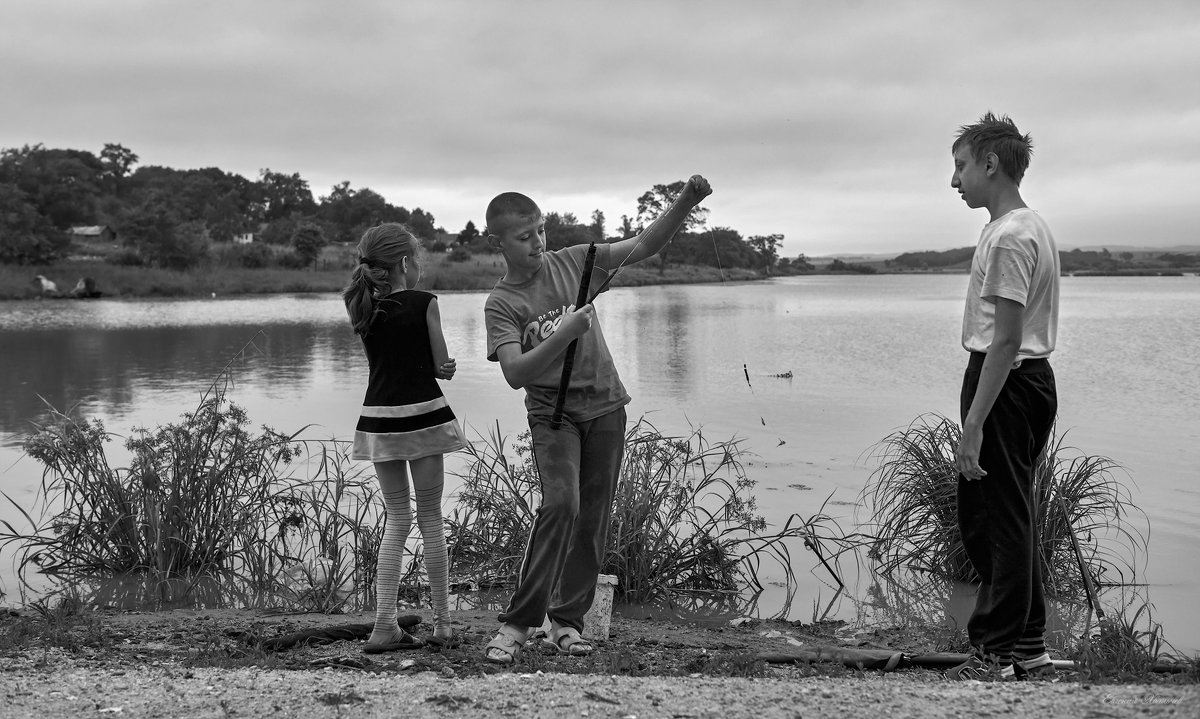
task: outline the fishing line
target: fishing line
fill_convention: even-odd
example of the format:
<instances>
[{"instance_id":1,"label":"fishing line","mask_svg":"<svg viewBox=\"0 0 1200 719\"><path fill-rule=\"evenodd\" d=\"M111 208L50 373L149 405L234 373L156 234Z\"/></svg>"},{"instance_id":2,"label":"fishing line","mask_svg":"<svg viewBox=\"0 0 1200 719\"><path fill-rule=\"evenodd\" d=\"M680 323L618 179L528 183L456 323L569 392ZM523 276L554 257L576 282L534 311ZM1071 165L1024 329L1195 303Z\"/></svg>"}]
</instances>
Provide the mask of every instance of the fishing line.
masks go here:
<instances>
[{"instance_id":1,"label":"fishing line","mask_svg":"<svg viewBox=\"0 0 1200 719\"><path fill-rule=\"evenodd\" d=\"M747 386L750 390L751 394L755 401L756 409L760 415L760 422L764 428L768 426L761 411L761 402L757 396L752 384L747 364L743 362L743 372ZM787 441L777 435L778 442L777 446L782 446ZM774 375L779 377L790 376L790 372L785 375L784 374Z\"/></svg>"},{"instance_id":2,"label":"fishing line","mask_svg":"<svg viewBox=\"0 0 1200 719\"><path fill-rule=\"evenodd\" d=\"M719 256L718 248L713 230L709 227L710 238L714 248L714 254L717 264L721 281L723 284L725 281L725 277L723 273L723 268Z\"/></svg>"}]
</instances>

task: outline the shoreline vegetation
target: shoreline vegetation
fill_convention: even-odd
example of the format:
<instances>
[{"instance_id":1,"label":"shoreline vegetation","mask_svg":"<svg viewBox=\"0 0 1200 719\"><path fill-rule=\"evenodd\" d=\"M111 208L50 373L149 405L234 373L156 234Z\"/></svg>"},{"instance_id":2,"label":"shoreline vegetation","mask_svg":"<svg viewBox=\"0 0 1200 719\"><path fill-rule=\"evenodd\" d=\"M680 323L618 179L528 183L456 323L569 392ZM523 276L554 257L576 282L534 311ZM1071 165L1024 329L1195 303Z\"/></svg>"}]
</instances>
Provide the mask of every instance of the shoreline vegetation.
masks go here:
<instances>
[{"instance_id":1,"label":"shoreline vegetation","mask_svg":"<svg viewBox=\"0 0 1200 719\"><path fill-rule=\"evenodd\" d=\"M953 532L914 534L905 525L916 507L955 524L948 495L956 427L947 419L929 415L881 441L875 452L881 463L862 494L873 515L848 531L820 508L808 518L794 513L783 526L769 526L759 514L740 439L714 440L697 427L687 436L665 436L643 419L631 425L603 573L618 577L613 601L633 607L626 621L613 618L620 636L586 662L527 653L515 667L495 667L481 657L496 599L511 583L537 500L536 473L526 436L501 437L498 427L472 444L457 502L445 519L455 593L468 605L456 617L465 646L424 658L430 670L460 676L537 671L640 676L771 677L770 664L781 661L803 676L839 676L864 669L840 655L868 648L899 653L966 653L966 630L945 616L950 580L966 578ZM366 671L406 671L416 664L366 661L338 635L332 653L281 654L263 647L304 615L306 625L330 628L374 607L374 563L384 518L368 466L351 462L344 442L310 440L263 426L259 431L226 393L233 380L227 366L193 410L168 425L137 429L123 441L131 456L123 468L111 464L106 446L118 437L97 420L51 411L22 444L26 454L44 467L39 495L27 508L3 494L23 514L25 529L0 521L0 547L15 549L21 608L0 610L0 665L52 649L74 661L105 657L116 646L133 646L131 664L150 663L165 633L131 628L181 616L184 625L168 632L191 667L274 669L303 665ZM1039 468L1039 503L1067 496L1071 514L1047 514L1043 533L1047 588L1063 626L1046 636L1051 652L1072 667L1059 681L1075 683L1200 683L1200 660L1171 647L1137 583L1146 538L1136 526L1139 512L1111 475L1116 467L1106 458L1086 456L1057 442ZM832 620L814 603L811 622L787 621L796 586L794 572L807 564L838 582L845 564L872 569L872 583L863 597L844 597L856 607L856 621ZM409 549L398 601L414 612L428 603L420 541ZM766 565L780 566L787 595L783 609L758 605ZM1082 568L1118 595L1094 611L1078 571ZM197 633L188 618L198 611L225 618ZM794 655L795 639L815 656L763 654L770 644ZM1127 544L1136 557L1112 553ZM266 616L288 618L284 623L263 623ZM1070 550L1073 531L1083 549Z\"/></svg>"},{"instance_id":2,"label":"shoreline vegetation","mask_svg":"<svg viewBox=\"0 0 1200 719\"><path fill-rule=\"evenodd\" d=\"M311 267L295 268L277 266L247 267L233 263L215 262L188 270L116 264L98 255L74 255L43 266L0 264L0 301L30 299L77 299L71 289L89 279L95 297L118 298L205 298L275 294L339 292L346 285L352 269L353 247L326 247ZM745 267L723 268L702 264L665 264L653 261L623 268L611 286L615 287L759 281L781 276L818 275L965 274L968 266L922 267L887 261L853 263L812 260L811 269L771 274ZM457 255L453 252L427 253L420 288L433 292L474 292L490 290L505 272L501 256L492 254ZM1176 268L1118 267L1107 269L1064 269L1063 276L1086 277L1110 276L1177 277L1200 275L1200 256L1194 268L1181 264ZM35 278L39 275L55 283L57 290L47 294Z\"/></svg>"},{"instance_id":3,"label":"shoreline vegetation","mask_svg":"<svg viewBox=\"0 0 1200 719\"><path fill-rule=\"evenodd\" d=\"M503 272L484 235L472 220L456 233L439 226L430 211L395 205L368 187L353 188L347 179L317 198L302 175L263 169L255 180L217 168L183 169L141 164L138 154L118 143L105 143L100 152L49 147L39 144L0 149L0 299L76 297L194 297L338 291L346 283L354 260L354 246L366 228L382 222L404 222L421 238L430 261L424 288L433 291L488 291ZM708 208L696 207L658 258L621 272L613 286L748 280L802 274L964 273L969 269L974 247L884 255L848 255L826 258L783 256L784 233L744 236L734 228L707 225ZM609 219L599 208L582 220L570 212L545 211L548 250L590 242L607 242L636 235L676 199L686 185L682 180L652 186L637 198L631 214ZM1200 247L1179 245L1161 249L1119 247L1059 252L1064 274L1173 275L1200 273Z\"/></svg>"},{"instance_id":4,"label":"shoreline vegetation","mask_svg":"<svg viewBox=\"0 0 1200 719\"><path fill-rule=\"evenodd\" d=\"M342 291L350 277L352 248L329 248L315 267L302 269L275 267L254 268L221 266L205 267L181 271L155 267L134 267L115 265L92 259L65 259L43 267L0 265L0 300L33 299L74 299L70 291L82 278L90 278L101 298L200 298L299 293L328 293ZM449 254L430 254L425 258L420 288L434 293L489 291L504 274L504 266L500 255L476 255L460 261L452 260ZM623 267L611 286L620 287L671 284L736 282L764 279L762 273L742 268L722 270L704 265L671 265L661 271L655 266ZM36 273L54 281L60 292L45 295L31 281Z\"/></svg>"}]
</instances>

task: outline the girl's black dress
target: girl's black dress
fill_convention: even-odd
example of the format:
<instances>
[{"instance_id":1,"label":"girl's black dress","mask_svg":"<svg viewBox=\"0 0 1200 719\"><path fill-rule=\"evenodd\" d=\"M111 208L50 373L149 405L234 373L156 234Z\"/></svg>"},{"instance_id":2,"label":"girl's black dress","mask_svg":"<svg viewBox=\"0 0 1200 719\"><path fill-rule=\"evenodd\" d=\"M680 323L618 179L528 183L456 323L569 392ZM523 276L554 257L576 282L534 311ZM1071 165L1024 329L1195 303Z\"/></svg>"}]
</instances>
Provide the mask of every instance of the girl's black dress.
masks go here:
<instances>
[{"instance_id":1,"label":"girl's black dress","mask_svg":"<svg viewBox=\"0 0 1200 719\"><path fill-rule=\"evenodd\" d=\"M462 449L466 445L463 433L436 379L427 319L427 309L435 295L417 290L400 290L379 300L379 311L362 340L369 365L369 381L355 433L352 454L353 459L377 462L415 459Z\"/></svg>"}]
</instances>

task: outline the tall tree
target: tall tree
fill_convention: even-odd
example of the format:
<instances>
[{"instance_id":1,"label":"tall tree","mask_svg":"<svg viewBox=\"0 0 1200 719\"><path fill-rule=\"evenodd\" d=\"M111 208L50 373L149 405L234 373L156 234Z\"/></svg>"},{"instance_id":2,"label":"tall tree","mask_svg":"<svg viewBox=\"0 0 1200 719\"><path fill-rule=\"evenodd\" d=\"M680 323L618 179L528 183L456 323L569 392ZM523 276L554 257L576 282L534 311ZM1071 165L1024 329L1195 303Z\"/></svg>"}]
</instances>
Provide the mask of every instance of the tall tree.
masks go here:
<instances>
[{"instance_id":1,"label":"tall tree","mask_svg":"<svg viewBox=\"0 0 1200 719\"><path fill-rule=\"evenodd\" d=\"M773 234L765 236L752 236L747 241L750 247L758 253L762 260L765 274L770 275L778 259L778 248L785 237L781 234Z\"/></svg>"},{"instance_id":2,"label":"tall tree","mask_svg":"<svg viewBox=\"0 0 1200 719\"><path fill-rule=\"evenodd\" d=\"M27 264L46 264L60 258L65 254L70 242L68 236L56 230L42 214L28 201L28 197L16 184L0 181L0 263Z\"/></svg>"},{"instance_id":3,"label":"tall tree","mask_svg":"<svg viewBox=\"0 0 1200 719\"><path fill-rule=\"evenodd\" d=\"M415 235L424 239L433 240L438 237L439 230L435 227L434 218L432 214L426 212L419 208L416 208L412 210L406 223ZM405 220L395 220L403 222Z\"/></svg>"},{"instance_id":4,"label":"tall tree","mask_svg":"<svg viewBox=\"0 0 1200 719\"><path fill-rule=\"evenodd\" d=\"M632 236L635 234L633 218L623 214L621 217L621 232L620 239L624 239Z\"/></svg>"},{"instance_id":5,"label":"tall tree","mask_svg":"<svg viewBox=\"0 0 1200 719\"><path fill-rule=\"evenodd\" d=\"M592 221L591 227L594 235L597 242L604 242L606 238L605 233L605 214L599 209L595 209L591 215Z\"/></svg>"},{"instance_id":6,"label":"tall tree","mask_svg":"<svg viewBox=\"0 0 1200 719\"><path fill-rule=\"evenodd\" d=\"M101 177L109 193L120 196L124 179L129 175L133 167L138 162L139 158L133 151L117 143L105 143L100 154L100 159L103 169Z\"/></svg>"},{"instance_id":7,"label":"tall tree","mask_svg":"<svg viewBox=\"0 0 1200 719\"><path fill-rule=\"evenodd\" d=\"M329 195L321 198L317 214L328 226L332 241L354 243L369 226L383 222L405 222L410 218L407 210L390 205L383 197L369 188L357 190L351 189L349 181L345 181L333 187Z\"/></svg>"},{"instance_id":8,"label":"tall tree","mask_svg":"<svg viewBox=\"0 0 1200 719\"><path fill-rule=\"evenodd\" d=\"M468 220L463 230L458 233L456 241L460 246L469 244L474 240L479 237L480 233L472 221Z\"/></svg>"},{"instance_id":9,"label":"tall tree","mask_svg":"<svg viewBox=\"0 0 1200 719\"><path fill-rule=\"evenodd\" d=\"M679 197L686 185L685 181L680 180L667 185L657 184L638 198L637 203L637 230L641 231L660 215ZM690 211L679 231L694 231L704 226L710 210L697 206Z\"/></svg>"},{"instance_id":10,"label":"tall tree","mask_svg":"<svg viewBox=\"0 0 1200 719\"><path fill-rule=\"evenodd\" d=\"M50 149L38 144L17 149L6 149L0 153L0 181L14 184L25 194L29 203L56 228L65 229L73 225L94 222L96 202L101 193L100 176L102 169L100 161L89 151Z\"/></svg>"},{"instance_id":11,"label":"tall tree","mask_svg":"<svg viewBox=\"0 0 1200 719\"><path fill-rule=\"evenodd\" d=\"M589 243L593 238L591 226L581 225L573 213L562 213L550 212L545 214L545 225L547 249L555 250L570 246Z\"/></svg>"},{"instance_id":12,"label":"tall tree","mask_svg":"<svg viewBox=\"0 0 1200 719\"><path fill-rule=\"evenodd\" d=\"M269 222L297 213L305 215L314 211L316 207L308 182L297 173L289 175L272 171L264 168L260 172L259 187L264 207L264 219Z\"/></svg>"},{"instance_id":13,"label":"tall tree","mask_svg":"<svg viewBox=\"0 0 1200 719\"><path fill-rule=\"evenodd\" d=\"M637 226L639 232L659 216L679 197L686 185L686 181L680 180L667 185L657 184L638 198L637 205ZM697 205L691 209L680 228L680 232L690 231L703 227L710 211ZM665 272L672 243L668 242L658 254L660 259L659 270L661 274Z\"/></svg>"}]
</instances>

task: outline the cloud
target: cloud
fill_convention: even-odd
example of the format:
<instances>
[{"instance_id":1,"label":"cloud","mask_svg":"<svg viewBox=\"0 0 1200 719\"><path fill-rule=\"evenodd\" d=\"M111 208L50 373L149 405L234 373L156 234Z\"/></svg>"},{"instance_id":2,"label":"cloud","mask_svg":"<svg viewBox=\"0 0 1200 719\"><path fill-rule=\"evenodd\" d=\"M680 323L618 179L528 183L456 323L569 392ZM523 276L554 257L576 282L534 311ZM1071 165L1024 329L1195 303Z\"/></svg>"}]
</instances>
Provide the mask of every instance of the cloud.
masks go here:
<instances>
[{"instance_id":1,"label":"cloud","mask_svg":"<svg viewBox=\"0 0 1200 719\"><path fill-rule=\"evenodd\" d=\"M783 232L785 253L902 250L970 245L983 218L965 210L949 190L949 145L957 127L990 109L1011 114L1037 142L1026 190L1050 218L1087 218L1061 228L1088 233L1072 244L1097 244L1130 237L1130 224L1149 228L1144 243L1195 241L1189 214L1199 190L1197 122L1200 117L1200 10L1185 1L1144 6L1110 2L1015 3L993 6L943 2L887 3L548 2L252 3L49 2L9 9L0 36L0 91L7 100L0 147L38 142L98 151L104 142L122 142L148 163L182 167L216 166L253 177L263 168L303 174L319 196L340 180L379 191L395 204L426 209L451 231L480 219L487 199L503 189L522 189L548 208L585 217L598 206L614 226L649 186L703 171L714 183L710 221L750 235Z\"/></svg>"}]
</instances>

